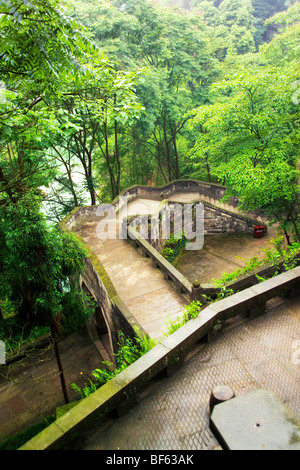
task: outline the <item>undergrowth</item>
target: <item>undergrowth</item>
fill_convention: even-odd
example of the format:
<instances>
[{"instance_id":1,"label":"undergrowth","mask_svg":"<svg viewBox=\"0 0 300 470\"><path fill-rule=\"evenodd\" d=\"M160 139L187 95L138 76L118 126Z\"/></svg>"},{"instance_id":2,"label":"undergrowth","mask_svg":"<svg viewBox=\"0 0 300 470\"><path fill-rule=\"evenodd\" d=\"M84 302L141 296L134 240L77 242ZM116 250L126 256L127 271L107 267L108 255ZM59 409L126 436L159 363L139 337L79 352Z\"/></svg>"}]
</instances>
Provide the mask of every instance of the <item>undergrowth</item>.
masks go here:
<instances>
[{"instance_id":1,"label":"undergrowth","mask_svg":"<svg viewBox=\"0 0 300 470\"><path fill-rule=\"evenodd\" d=\"M182 316L177 317L176 320L169 320L167 333L165 333L166 337L170 335L176 331L190 320L193 319L197 318L201 310L202 304L198 301L192 301L190 304L185 306L185 309Z\"/></svg>"},{"instance_id":2,"label":"undergrowth","mask_svg":"<svg viewBox=\"0 0 300 470\"><path fill-rule=\"evenodd\" d=\"M282 236L275 239L271 239L267 247L261 251L265 254L264 258L260 259L257 257L253 257L250 261L246 262L245 266L231 273L224 273L220 279L213 279L216 288L224 288L226 285L235 281L240 277L268 264L278 268L273 275L274 276L278 275L280 271L280 266L283 262L283 270L287 271L294 268L298 265L298 258L300 254L300 243L293 243L285 248L283 247L284 239ZM262 281L267 279L257 275L257 280Z\"/></svg>"},{"instance_id":3,"label":"undergrowth","mask_svg":"<svg viewBox=\"0 0 300 470\"><path fill-rule=\"evenodd\" d=\"M161 255L171 263L173 262L179 253L182 248L185 247L187 240L184 230L182 233L178 235L174 235L172 234L168 240L166 240L164 248L160 251Z\"/></svg>"},{"instance_id":4,"label":"undergrowth","mask_svg":"<svg viewBox=\"0 0 300 470\"><path fill-rule=\"evenodd\" d=\"M154 347L158 343L153 339L149 338L149 336L141 334L137 328L135 328L136 335L135 335L134 339L126 338L123 332L119 332L120 341L118 345L119 346L118 351L115 355L116 361L116 367L112 368L114 364L108 361L103 361L102 363L105 367L101 369L97 368L92 372L93 380L89 379L89 384L81 388L75 383L71 384L72 389L76 391L80 394L81 398L85 398L128 367Z\"/></svg>"}]
</instances>

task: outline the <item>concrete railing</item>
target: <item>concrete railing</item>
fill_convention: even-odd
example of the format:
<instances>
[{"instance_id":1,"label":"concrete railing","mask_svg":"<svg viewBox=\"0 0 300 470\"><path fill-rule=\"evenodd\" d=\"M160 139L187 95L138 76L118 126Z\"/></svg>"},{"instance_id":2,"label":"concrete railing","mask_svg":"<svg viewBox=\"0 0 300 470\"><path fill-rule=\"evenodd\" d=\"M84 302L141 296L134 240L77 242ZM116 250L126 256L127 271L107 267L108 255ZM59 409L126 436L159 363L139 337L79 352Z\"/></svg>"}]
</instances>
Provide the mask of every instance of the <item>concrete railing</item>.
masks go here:
<instances>
[{"instance_id":1,"label":"concrete railing","mask_svg":"<svg viewBox=\"0 0 300 470\"><path fill-rule=\"evenodd\" d=\"M20 450L40 450L63 449L85 430L120 407L128 407L138 390L145 385L158 374L180 364L182 359L194 344L203 339L219 322L224 323L227 319L240 314L244 314L249 317L256 316L266 310L266 302L274 297L299 294L300 280L300 267L284 273L213 304L201 311L196 319L191 320L173 334L163 339L158 345L88 397L82 400L64 415L20 448Z\"/></svg>"},{"instance_id":2,"label":"concrete railing","mask_svg":"<svg viewBox=\"0 0 300 470\"><path fill-rule=\"evenodd\" d=\"M160 269L164 272L166 279L171 280L175 283L177 290L181 293L188 294L190 297L190 302L192 299L193 287L191 283L170 263L146 240L132 227L128 226L127 230L130 237L142 250L142 254L147 257L151 258L154 266Z\"/></svg>"}]
</instances>

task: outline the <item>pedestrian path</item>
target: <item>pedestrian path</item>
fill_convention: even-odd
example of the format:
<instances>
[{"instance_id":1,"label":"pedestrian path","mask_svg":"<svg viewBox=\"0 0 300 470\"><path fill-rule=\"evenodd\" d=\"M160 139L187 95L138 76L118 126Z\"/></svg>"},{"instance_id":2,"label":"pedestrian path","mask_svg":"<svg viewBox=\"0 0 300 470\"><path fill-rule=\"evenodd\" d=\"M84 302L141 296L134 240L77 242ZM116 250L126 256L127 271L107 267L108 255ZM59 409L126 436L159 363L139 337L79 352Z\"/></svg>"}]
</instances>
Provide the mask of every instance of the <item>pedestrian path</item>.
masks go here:
<instances>
[{"instance_id":1,"label":"pedestrian path","mask_svg":"<svg viewBox=\"0 0 300 470\"><path fill-rule=\"evenodd\" d=\"M123 240L118 237L114 238L101 239L97 230L98 220L84 223L77 232L87 245L91 247L94 253L100 260L111 280L118 294L124 303L151 338L160 339L167 330L167 324L169 320L174 320L183 313L187 300L182 294L178 293L173 285L165 279L163 272L154 267L150 259L142 256L138 249L128 240ZM150 201L146 207L142 200L138 200L128 206L128 214L137 214L145 208L150 209ZM152 209L155 210L155 205L152 200Z\"/></svg>"},{"instance_id":2,"label":"pedestrian path","mask_svg":"<svg viewBox=\"0 0 300 470\"><path fill-rule=\"evenodd\" d=\"M157 379L140 395L138 403L121 417L108 419L81 435L80 439L72 444L71 448L82 450L207 450L218 448L218 443L209 426L208 406L211 390L216 386L222 384L229 385L237 396L259 388L270 390L276 393L298 419L300 419L300 352L295 349L300 340L300 297L291 300L275 299L270 302L268 312L259 318L229 329L213 342L205 346L199 345L194 348L185 362L171 377Z\"/></svg>"},{"instance_id":3,"label":"pedestrian path","mask_svg":"<svg viewBox=\"0 0 300 470\"><path fill-rule=\"evenodd\" d=\"M104 228L99 229L99 217L92 221L85 221L76 232L93 251L103 265L111 280L118 294L126 306L151 338L159 339L168 331L168 323L182 315L186 305L190 301L183 295L177 292L174 285L165 279L163 272L154 267L150 259L142 256L129 240L120 239L118 231L118 218L116 223L117 231L114 226L109 226L107 233L103 233ZM137 198L128 203L127 210L128 215L156 214L162 201ZM178 192L167 198L171 201L186 203L197 201L204 201L229 210L236 212L236 208L230 205L221 203L218 200L206 197L197 192L183 193ZM190 258L195 252L189 252Z\"/></svg>"}]
</instances>

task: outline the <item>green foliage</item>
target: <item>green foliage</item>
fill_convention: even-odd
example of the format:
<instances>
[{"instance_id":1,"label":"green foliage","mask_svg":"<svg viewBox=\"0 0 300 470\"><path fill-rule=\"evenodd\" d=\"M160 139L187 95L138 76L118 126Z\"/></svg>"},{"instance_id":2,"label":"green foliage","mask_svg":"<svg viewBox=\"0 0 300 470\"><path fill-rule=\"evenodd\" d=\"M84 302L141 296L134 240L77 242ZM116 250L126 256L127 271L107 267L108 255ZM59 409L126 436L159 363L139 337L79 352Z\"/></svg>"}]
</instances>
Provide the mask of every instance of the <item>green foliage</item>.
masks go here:
<instances>
[{"instance_id":1,"label":"green foliage","mask_svg":"<svg viewBox=\"0 0 300 470\"><path fill-rule=\"evenodd\" d=\"M246 263L245 267L237 269L237 270L231 273L223 273L221 279L215 280L217 279L213 279L214 283L215 283L215 287L224 289L223 288L227 285L225 284L231 283L237 280L239 277L249 273L265 264L268 261L264 260L260 260L256 257L255 257L250 260L250 261ZM222 293L223 297L225 296ZM227 288L226 291L227 293Z\"/></svg>"},{"instance_id":2,"label":"green foliage","mask_svg":"<svg viewBox=\"0 0 300 470\"><path fill-rule=\"evenodd\" d=\"M91 314L91 309L77 285L78 276L84 269L83 259L88 254L73 234L64 233L54 227L50 228L39 209L39 199L30 193L13 204L0 208L0 217L2 217L2 223L0 231L0 251L2 262L0 269L0 300L9 304L11 309L23 323L27 322L33 326L37 325L51 327L54 323L58 327L65 325L66 330L70 330L70 325L79 326L87 316Z\"/></svg>"},{"instance_id":3,"label":"green foliage","mask_svg":"<svg viewBox=\"0 0 300 470\"><path fill-rule=\"evenodd\" d=\"M94 380L89 379L89 385L85 385L82 389L76 384L74 383L70 386L80 394L81 398L85 398L94 392L103 385L125 369L153 348L157 343L156 341L143 334L136 327L135 330L136 334L134 339L126 338L123 332L119 332L119 336L120 340L117 354L115 354L116 362L116 366L112 363L105 361L102 364L107 367L103 369L95 369L92 373Z\"/></svg>"},{"instance_id":4,"label":"green foliage","mask_svg":"<svg viewBox=\"0 0 300 470\"><path fill-rule=\"evenodd\" d=\"M83 260L87 253L73 235L63 233L55 226L51 226L41 211L46 188L57 175L56 163L48 153L56 135L61 132L56 107L64 94L69 92L70 82L74 88L92 76L91 65L85 66L87 61L100 60L99 54L85 37L85 30L64 13L57 0L38 0L34 2L18 0L1 0L0 5L1 48L0 61L1 80L4 88L4 98L0 102L0 279L0 299L1 309L9 304L11 313L16 315L13 341L23 343L23 337L19 330L31 338L29 329L37 326L50 327L60 332L79 327L92 310L79 290L78 279L84 268ZM11 322L4 318L4 328L12 328Z\"/></svg>"},{"instance_id":5,"label":"green foliage","mask_svg":"<svg viewBox=\"0 0 300 470\"><path fill-rule=\"evenodd\" d=\"M185 247L187 240L184 231L180 234L171 234L170 239L166 240L164 248L160 252L162 256L163 256L171 263L172 263L179 253L181 249Z\"/></svg>"},{"instance_id":6,"label":"green foliage","mask_svg":"<svg viewBox=\"0 0 300 470\"><path fill-rule=\"evenodd\" d=\"M138 100L146 111L132 127L124 132L120 128L119 145L119 154L122 161L122 172L120 180L121 190L139 181L144 184L152 181L159 184L179 177L184 171L185 152L181 151L182 143L187 143L191 140L185 129L187 119L183 117L185 112L197 103L202 103L205 99L207 87L216 73L215 60L209 53L209 43L203 31L203 23L200 17L191 13L187 15L183 11L162 6L149 0L129 0L125 3L114 1L84 2L77 0L73 1L74 11L79 20L91 28L96 42L99 46L115 63L120 70L133 71L143 68L143 73L137 77L136 92Z\"/></svg>"},{"instance_id":7,"label":"green foliage","mask_svg":"<svg viewBox=\"0 0 300 470\"><path fill-rule=\"evenodd\" d=\"M57 0L36 0L32 1L12 0L0 0L0 27L1 31L0 44L0 72L2 77L13 78L17 76L31 80L35 84L47 83L48 87L59 84L58 77L71 70L75 73L80 67L80 61L84 56L84 50L87 45L81 26L66 16L65 12Z\"/></svg>"},{"instance_id":8,"label":"green foliage","mask_svg":"<svg viewBox=\"0 0 300 470\"><path fill-rule=\"evenodd\" d=\"M231 279L230 275L224 274L224 279L219 280L215 282L215 287L219 288L220 290L216 295L210 296L204 295L202 296L206 299L207 303L213 303L221 300L234 294L234 291L231 289L226 287L225 285L227 282L231 282ZM225 281L225 279L230 279L229 281ZM235 280L234 277L232 280Z\"/></svg>"},{"instance_id":9,"label":"green foliage","mask_svg":"<svg viewBox=\"0 0 300 470\"><path fill-rule=\"evenodd\" d=\"M169 320L167 333L164 335L168 336L172 334L185 324L192 319L196 319L199 314L201 310L202 304L198 301L192 301L190 304L185 306L185 309L183 315L179 317L175 320L174 321L170 320Z\"/></svg>"},{"instance_id":10,"label":"green foliage","mask_svg":"<svg viewBox=\"0 0 300 470\"><path fill-rule=\"evenodd\" d=\"M267 248L263 250L266 256L265 262L270 263L275 266L278 266L281 261L283 261L283 266L284 270L289 270L294 268L299 265L300 243L293 243L285 248L284 245L284 241L283 237L279 237L275 239L271 239L270 244Z\"/></svg>"},{"instance_id":11,"label":"green foliage","mask_svg":"<svg viewBox=\"0 0 300 470\"><path fill-rule=\"evenodd\" d=\"M255 75L247 69L243 67L233 75L228 75L213 87L216 94L215 104L198 108L197 115L192 122L203 129L191 155L195 168L202 161L207 160L212 174L228 188L227 196L239 197L241 208L245 211L262 209L270 221L280 223L283 230L290 234L294 233L295 241L299 241L298 219L299 211L299 194L297 162L296 156L299 148L299 132L298 107L292 101L292 87L297 75L291 74L291 63L287 69L275 68L263 68L255 71Z\"/></svg>"}]
</instances>

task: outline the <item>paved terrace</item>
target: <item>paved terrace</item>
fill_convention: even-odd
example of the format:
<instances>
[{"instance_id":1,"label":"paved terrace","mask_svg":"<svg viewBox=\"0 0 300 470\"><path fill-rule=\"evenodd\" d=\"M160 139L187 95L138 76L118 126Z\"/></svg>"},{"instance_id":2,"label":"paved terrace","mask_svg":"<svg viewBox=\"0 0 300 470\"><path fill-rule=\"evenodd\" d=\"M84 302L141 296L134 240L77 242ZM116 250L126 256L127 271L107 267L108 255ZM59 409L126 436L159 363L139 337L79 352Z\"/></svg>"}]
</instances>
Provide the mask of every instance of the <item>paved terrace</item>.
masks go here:
<instances>
[{"instance_id":1,"label":"paved terrace","mask_svg":"<svg viewBox=\"0 0 300 470\"><path fill-rule=\"evenodd\" d=\"M107 419L81 436L70 448L86 450L210 450L219 448L218 443L210 430L207 410L211 389L218 384L229 384L237 395L259 388L269 389L279 395L298 419L300 419L300 364L293 362L293 352L299 363L300 353L295 354L295 341L300 341L300 297L288 300L278 298L270 301L267 313L257 319L238 325L234 325L211 343L204 346L199 344L193 349L183 365L168 378L158 378L148 386L139 397L138 403L123 416L113 419Z\"/></svg>"},{"instance_id":2,"label":"paved terrace","mask_svg":"<svg viewBox=\"0 0 300 470\"><path fill-rule=\"evenodd\" d=\"M255 239L252 235L246 234L217 235L219 236L206 237L204 246L201 250L189 251L184 251L175 268L191 282L197 278L204 284L213 282L213 279L220 279L224 273L230 273L244 267L247 261L254 257L261 259L265 256L263 250L269 245L271 238L276 238L277 234L276 226L268 227L268 232L263 238Z\"/></svg>"}]
</instances>

